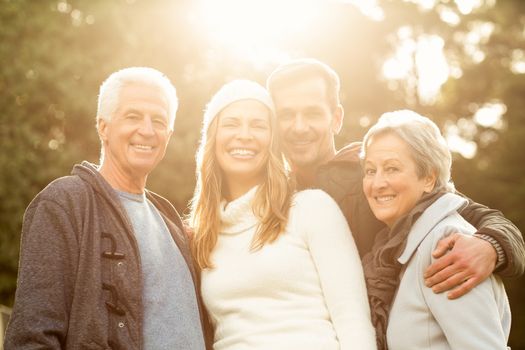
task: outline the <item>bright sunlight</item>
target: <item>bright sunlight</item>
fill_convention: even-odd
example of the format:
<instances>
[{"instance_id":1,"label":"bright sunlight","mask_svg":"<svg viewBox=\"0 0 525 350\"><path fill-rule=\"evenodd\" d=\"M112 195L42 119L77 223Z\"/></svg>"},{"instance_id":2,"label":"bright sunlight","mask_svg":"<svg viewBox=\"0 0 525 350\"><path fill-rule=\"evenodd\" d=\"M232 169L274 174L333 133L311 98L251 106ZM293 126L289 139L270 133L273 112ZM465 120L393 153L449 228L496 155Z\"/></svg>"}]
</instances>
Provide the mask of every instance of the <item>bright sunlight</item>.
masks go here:
<instances>
[{"instance_id":1,"label":"bright sunlight","mask_svg":"<svg viewBox=\"0 0 525 350\"><path fill-rule=\"evenodd\" d=\"M286 38L308 32L309 24L315 20L319 20L322 3L314 0L228 0L221 1L210 0L201 0L196 6L196 13L202 29L210 38L213 44L221 48L231 50L235 55L253 62L259 64L269 61L281 61L289 58L287 53L282 48L283 42Z\"/></svg>"},{"instance_id":2,"label":"bright sunlight","mask_svg":"<svg viewBox=\"0 0 525 350\"><path fill-rule=\"evenodd\" d=\"M282 62L293 57L303 56L304 52L294 52L294 40L307 40L317 29L330 26L329 5L352 6L372 21L380 22L385 20L383 11L376 0L214 0L201 0L193 4L193 20L203 35L208 38L212 52L216 49L227 52L238 59L251 62L255 68L262 68L266 65ZM442 37L436 34L415 32L409 25L398 28L396 36L392 38L392 51L382 62L382 73L385 79L391 82L403 82L408 94L417 97L417 101L423 105L433 105L439 98L442 86L449 78L458 79L463 73L458 64L447 59L446 44ZM500 104L488 104L475 110L470 118L446 128L447 138L452 149L467 158L471 158L476 154L477 148L468 131L478 126L496 128L500 125L501 115L505 113ZM416 4L425 12L435 7L441 21L453 27L459 26L462 16L467 15L481 7L493 5L490 0L453 0L455 6L444 6L435 0L404 0ZM490 37L494 29L490 22L473 21L466 30L458 30L454 36L454 40L462 45L464 53L476 64L482 62L486 57L481 47ZM525 56L522 50L515 50L510 68L517 73L525 73ZM360 119L362 128L371 121L367 116ZM399 84L388 84L393 89L399 88Z\"/></svg>"},{"instance_id":3,"label":"bright sunlight","mask_svg":"<svg viewBox=\"0 0 525 350\"><path fill-rule=\"evenodd\" d=\"M221 1L211 0L199 0L194 7L194 17L202 31L210 40L214 47L228 50L239 59L251 61L255 66L261 66L268 62L281 62L293 57L304 53L290 51L290 44L295 39L305 40L315 32L317 28L329 27L331 21L328 8L335 5L353 7L360 11L365 17L375 21L383 21L384 13L375 0L225 0Z\"/></svg>"}]
</instances>

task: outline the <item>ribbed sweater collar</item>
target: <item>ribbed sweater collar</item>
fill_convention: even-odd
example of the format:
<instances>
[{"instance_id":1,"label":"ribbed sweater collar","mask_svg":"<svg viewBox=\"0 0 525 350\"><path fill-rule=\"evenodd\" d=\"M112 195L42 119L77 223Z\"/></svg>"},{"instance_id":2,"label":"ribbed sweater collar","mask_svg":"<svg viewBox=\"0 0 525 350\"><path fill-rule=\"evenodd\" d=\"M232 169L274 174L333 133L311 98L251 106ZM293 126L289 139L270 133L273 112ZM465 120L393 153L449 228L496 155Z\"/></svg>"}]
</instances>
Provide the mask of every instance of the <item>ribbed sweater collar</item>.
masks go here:
<instances>
[{"instance_id":1,"label":"ribbed sweater collar","mask_svg":"<svg viewBox=\"0 0 525 350\"><path fill-rule=\"evenodd\" d=\"M223 200L220 207L221 229L221 234L227 234L231 235L235 234L239 234L252 228L258 224L258 221L253 212L252 205L257 189L257 185L240 197L230 202Z\"/></svg>"}]
</instances>

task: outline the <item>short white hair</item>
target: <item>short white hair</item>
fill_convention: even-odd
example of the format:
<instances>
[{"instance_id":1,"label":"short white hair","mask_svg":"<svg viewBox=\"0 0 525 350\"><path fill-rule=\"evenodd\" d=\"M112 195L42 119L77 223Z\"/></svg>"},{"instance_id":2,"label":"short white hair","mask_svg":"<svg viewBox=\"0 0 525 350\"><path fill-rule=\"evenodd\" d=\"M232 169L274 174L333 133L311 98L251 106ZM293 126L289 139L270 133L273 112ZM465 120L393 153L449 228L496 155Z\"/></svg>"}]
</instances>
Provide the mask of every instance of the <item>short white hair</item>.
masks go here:
<instances>
[{"instance_id":1,"label":"short white hair","mask_svg":"<svg viewBox=\"0 0 525 350\"><path fill-rule=\"evenodd\" d=\"M428 176L435 172L436 178L435 189L443 189L449 191L453 191L454 187L451 181L451 168L452 160L451 153L444 138L436 124L428 118L410 110L399 110L385 113L378 119L377 123L370 128L364 137L361 153L361 158L365 160L367 149L374 136L386 134L394 134L408 144L412 158L416 165L417 177L422 178Z\"/></svg>"},{"instance_id":2,"label":"short white hair","mask_svg":"<svg viewBox=\"0 0 525 350\"><path fill-rule=\"evenodd\" d=\"M146 85L159 88L164 95L168 102L168 123L170 130L173 130L177 108L178 108L178 101L175 88L166 75L155 69L147 67L130 67L119 70L113 73L101 84L98 97L97 120L102 119L109 122L118 108L120 94L123 87L132 84L137 84Z\"/></svg>"}]
</instances>

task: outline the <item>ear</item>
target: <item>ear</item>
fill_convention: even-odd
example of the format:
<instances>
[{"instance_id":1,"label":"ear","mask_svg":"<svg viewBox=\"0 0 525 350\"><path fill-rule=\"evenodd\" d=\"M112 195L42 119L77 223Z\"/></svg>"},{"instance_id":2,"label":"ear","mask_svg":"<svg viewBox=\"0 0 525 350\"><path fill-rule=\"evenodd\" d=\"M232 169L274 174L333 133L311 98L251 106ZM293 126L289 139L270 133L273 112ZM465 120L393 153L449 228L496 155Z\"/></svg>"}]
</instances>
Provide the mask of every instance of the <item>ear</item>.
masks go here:
<instances>
[{"instance_id":1,"label":"ear","mask_svg":"<svg viewBox=\"0 0 525 350\"><path fill-rule=\"evenodd\" d=\"M340 131L342 127L344 116L344 111L343 106L339 104L335 109L333 113L332 124L331 128L334 135L337 135Z\"/></svg>"},{"instance_id":2,"label":"ear","mask_svg":"<svg viewBox=\"0 0 525 350\"><path fill-rule=\"evenodd\" d=\"M108 123L101 117L97 117L97 121L98 121L97 125L97 129L99 137L103 143L107 140L107 129Z\"/></svg>"},{"instance_id":3,"label":"ear","mask_svg":"<svg viewBox=\"0 0 525 350\"><path fill-rule=\"evenodd\" d=\"M434 189L437 177L435 171L432 171L431 174L426 176L424 180L424 192L429 193Z\"/></svg>"}]
</instances>

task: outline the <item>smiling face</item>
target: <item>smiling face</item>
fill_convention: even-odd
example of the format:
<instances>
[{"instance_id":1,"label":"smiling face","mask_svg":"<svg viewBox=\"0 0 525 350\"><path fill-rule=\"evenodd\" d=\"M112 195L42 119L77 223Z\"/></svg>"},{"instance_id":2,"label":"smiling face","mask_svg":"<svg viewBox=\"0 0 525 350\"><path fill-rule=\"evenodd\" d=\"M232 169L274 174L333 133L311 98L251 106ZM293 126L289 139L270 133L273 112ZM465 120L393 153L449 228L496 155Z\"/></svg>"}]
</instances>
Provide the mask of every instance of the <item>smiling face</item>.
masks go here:
<instances>
[{"instance_id":1,"label":"smiling face","mask_svg":"<svg viewBox=\"0 0 525 350\"><path fill-rule=\"evenodd\" d=\"M331 159L335 155L334 136L341 128L343 115L341 107L332 108L328 100L326 83L322 77L312 77L307 79L277 87L272 91L272 95L276 109L280 137L283 145L285 155L294 169L299 170L316 167Z\"/></svg>"},{"instance_id":2,"label":"smiling face","mask_svg":"<svg viewBox=\"0 0 525 350\"><path fill-rule=\"evenodd\" d=\"M263 104L255 100L242 100L230 104L222 110L218 116L215 144L215 156L231 192L234 187L242 186L246 190L260 183L263 178L266 164L268 160L271 137L270 110Z\"/></svg>"},{"instance_id":3,"label":"smiling face","mask_svg":"<svg viewBox=\"0 0 525 350\"><path fill-rule=\"evenodd\" d=\"M146 177L156 166L164 156L171 133L168 120L168 102L159 89L154 87L140 84L130 84L122 87L119 96L119 104L110 121L99 119L98 130L104 149L104 157L100 172L114 187L116 182L122 184L116 186L123 190L130 190L122 187L125 182L145 182Z\"/></svg>"},{"instance_id":4,"label":"smiling face","mask_svg":"<svg viewBox=\"0 0 525 350\"><path fill-rule=\"evenodd\" d=\"M390 227L400 218L408 213L416 204L424 192L431 192L435 183L435 175L424 176L420 178L417 173L416 164L413 159L408 144L392 132L373 136L367 146L364 167L363 189L369 204L375 216Z\"/></svg>"}]
</instances>

